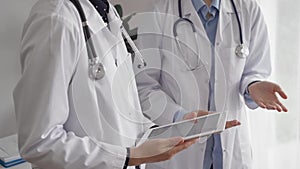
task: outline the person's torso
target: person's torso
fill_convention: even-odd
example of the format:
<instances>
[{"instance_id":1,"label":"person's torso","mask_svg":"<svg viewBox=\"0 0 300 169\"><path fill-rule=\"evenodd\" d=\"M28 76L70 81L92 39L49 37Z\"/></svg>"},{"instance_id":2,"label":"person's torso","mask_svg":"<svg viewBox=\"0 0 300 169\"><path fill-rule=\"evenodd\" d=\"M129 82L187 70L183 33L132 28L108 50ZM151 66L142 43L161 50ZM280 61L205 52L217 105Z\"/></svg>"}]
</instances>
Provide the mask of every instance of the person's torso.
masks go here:
<instances>
[{"instance_id":1,"label":"person's torso","mask_svg":"<svg viewBox=\"0 0 300 169\"><path fill-rule=\"evenodd\" d=\"M123 22L116 15L112 6L108 15L109 21L109 28L102 20L100 16L91 4L86 0L79 0L85 13L92 36L91 40L94 44L98 56L105 69L105 76L99 80L94 80L89 77L89 68L87 51L81 21L78 12L72 2L56 0L51 3L62 3L56 6L60 12L55 14L67 19L65 20L76 27L80 28L78 32L74 31L75 36L79 36L80 41L76 47L79 49L78 57L72 80L70 83L68 92L70 111L68 119L64 126L67 131L71 131L80 136L88 136L99 141L114 145L131 146L135 144L135 140L140 133L144 130L143 127L144 118L141 113L132 66L131 56L127 52L121 33L120 28Z\"/></svg>"},{"instance_id":2,"label":"person's torso","mask_svg":"<svg viewBox=\"0 0 300 169\"><path fill-rule=\"evenodd\" d=\"M215 93L216 111L227 112L227 116L228 120L236 119L242 122L242 126L227 130L221 133L223 152L224 169L229 169L240 165L244 168L251 168L251 150L248 133L248 122L244 104L243 96L240 92L240 83L246 63L246 58L240 58L236 56L235 51L238 44L240 44L239 31L236 15L231 5L230 1L221 0L219 19L215 42L215 46L211 44L199 17L190 0L186 1L182 1L182 16L191 20L195 26L197 34L197 39L193 33L191 24L187 22L183 22L174 27L174 23L178 20L178 0L168 0L160 3L157 7L159 14L159 23L162 33L161 43L162 63L161 67L162 71L160 81L162 88L175 102L183 107L188 111L201 110L207 110L209 95L209 84L211 65L211 56L215 53ZM205 141L200 141L187 150L179 154L173 159L168 162L164 162L148 165L148 169L155 168L185 168L192 169L202 167L202 161L204 157L204 151L206 146ZM244 40L249 46L251 31L249 10L251 2L239 1L235 1L242 24L241 23ZM187 71L189 64L193 64L197 63L197 56L198 50L200 58L199 69L192 71ZM174 29L176 29L181 47L181 50L176 43L175 39L169 37L174 37ZM194 54L196 57L186 58Z\"/></svg>"}]
</instances>

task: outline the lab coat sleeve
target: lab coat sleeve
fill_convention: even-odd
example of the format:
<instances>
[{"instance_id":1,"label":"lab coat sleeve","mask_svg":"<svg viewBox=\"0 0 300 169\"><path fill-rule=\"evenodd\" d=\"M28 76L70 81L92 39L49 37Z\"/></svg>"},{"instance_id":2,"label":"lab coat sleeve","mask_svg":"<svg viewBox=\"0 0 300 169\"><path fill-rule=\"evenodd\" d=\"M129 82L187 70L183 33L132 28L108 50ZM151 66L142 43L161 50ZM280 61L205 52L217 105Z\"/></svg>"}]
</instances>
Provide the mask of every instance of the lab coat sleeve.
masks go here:
<instances>
[{"instance_id":1,"label":"lab coat sleeve","mask_svg":"<svg viewBox=\"0 0 300 169\"><path fill-rule=\"evenodd\" d=\"M19 148L21 156L26 160L44 169L121 169L124 164L126 156L126 148L95 141L89 137L79 137L74 132L65 130L64 125L67 121L69 112L68 99L68 87L78 59L81 48L84 44L78 25L74 25L67 19L60 16L53 15L46 16L43 14L33 14L25 25L21 45L21 54L22 76L14 91L14 98L19 140Z\"/></svg>"},{"instance_id":2,"label":"lab coat sleeve","mask_svg":"<svg viewBox=\"0 0 300 169\"><path fill-rule=\"evenodd\" d=\"M240 90L241 94L245 95L244 94L249 84L254 81L262 81L269 77L271 73L271 65L270 48L267 27L261 10L256 1L249 1L250 5L249 9L250 21L249 19L250 25L250 36L249 49L250 53L246 61L241 81ZM257 108L257 106L253 106L250 101L245 98L246 104L249 108Z\"/></svg>"},{"instance_id":3,"label":"lab coat sleeve","mask_svg":"<svg viewBox=\"0 0 300 169\"><path fill-rule=\"evenodd\" d=\"M157 124L161 125L163 124L172 123L174 118L175 113L182 109L179 105L175 103L173 99L163 90L160 83L160 79L163 72L162 67L162 62L164 57L162 53L161 44L161 38L163 37L162 24L163 26L164 15L160 13L156 8L153 12L142 15L142 20L144 21L139 27L139 32L137 42L137 44L147 64L145 69L136 71L136 79L140 100L142 109L145 116L152 120Z\"/></svg>"}]
</instances>

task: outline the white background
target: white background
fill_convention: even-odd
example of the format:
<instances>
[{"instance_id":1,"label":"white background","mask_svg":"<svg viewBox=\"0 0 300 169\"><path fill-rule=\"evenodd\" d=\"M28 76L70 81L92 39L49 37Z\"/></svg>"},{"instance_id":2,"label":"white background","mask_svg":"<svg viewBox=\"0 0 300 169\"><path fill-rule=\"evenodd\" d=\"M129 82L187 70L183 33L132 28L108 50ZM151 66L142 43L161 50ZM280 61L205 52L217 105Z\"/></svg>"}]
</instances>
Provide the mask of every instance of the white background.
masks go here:
<instances>
[{"instance_id":1,"label":"white background","mask_svg":"<svg viewBox=\"0 0 300 169\"><path fill-rule=\"evenodd\" d=\"M0 137L2 137L16 132L16 126L12 98L12 91L16 83L20 76L19 51L19 43L23 24L33 3L36 1L34 0L0 0L0 64Z\"/></svg>"},{"instance_id":2,"label":"white background","mask_svg":"<svg viewBox=\"0 0 300 169\"><path fill-rule=\"evenodd\" d=\"M300 13L299 9L300 3L298 0L258 0L262 7L269 28L272 50L273 73L271 79L281 84L288 94L289 98L285 103L289 109L289 113L280 113L264 111L260 109L249 112L252 136L253 152L255 163L255 169L300 169L297 164L300 160L300 60L299 53L300 45L299 41L300 37ZM16 126L12 98L12 91L16 83L20 76L19 53L19 42L23 25L24 22L32 5L37 0L0 0L0 138L16 132ZM149 10L152 3L157 0L115 0L112 2L122 2L125 15L131 11L140 12Z\"/></svg>"}]
</instances>

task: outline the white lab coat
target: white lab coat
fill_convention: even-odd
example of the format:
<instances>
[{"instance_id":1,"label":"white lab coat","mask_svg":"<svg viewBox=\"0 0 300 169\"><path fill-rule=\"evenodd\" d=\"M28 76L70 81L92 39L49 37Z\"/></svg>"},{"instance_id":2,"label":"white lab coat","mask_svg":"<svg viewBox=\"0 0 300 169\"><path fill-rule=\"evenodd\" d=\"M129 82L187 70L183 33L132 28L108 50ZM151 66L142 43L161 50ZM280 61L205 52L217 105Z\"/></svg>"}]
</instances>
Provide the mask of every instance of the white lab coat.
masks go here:
<instances>
[{"instance_id":1,"label":"white lab coat","mask_svg":"<svg viewBox=\"0 0 300 169\"><path fill-rule=\"evenodd\" d=\"M141 15L142 20L147 21L139 27L138 45L148 65L147 69L143 71L136 71L136 78L140 99L144 113L152 120L159 124L164 124L172 122L175 114L178 110L184 110L189 112L195 110L208 110L209 84L211 65L211 57L214 51L216 57L215 62L215 97L216 111L227 112L227 119L231 120L235 119L241 121L241 126L229 129L221 133L221 139L223 154L223 169L251 169L252 158L250 141L249 137L248 120L245 108L245 103L243 95L248 84L253 81L259 80L263 80L270 75L271 70L269 46L267 29L260 9L257 3L253 0L234 0L240 17L244 40L249 47L250 53L247 58L240 58L235 55L236 46L240 44L238 24L234 10L229 0L222 0L220 6L219 21L216 35L215 46L211 45L201 21L191 1L192 0L182 0L182 8L183 16L188 18L193 22L196 27L199 40L196 42L190 25L185 22L178 24L177 31L184 55L188 57L191 51L197 52L197 44L200 50L201 65L199 69L193 72L186 71L187 67L182 55L179 51L173 35L173 26L178 17L178 0L162 0L156 6L154 13L148 13ZM169 161L155 164L149 164L147 168L182 169L201 169L203 166L203 162L206 145L205 139L202 139L190 148L180 153ZM198 61L194 58L188 58L193 63ZM184 49L186 44L190 49Z\"/></svg>"},{"instance_id":2,"label":"white lab coat","mask_svg":"<svg viewBox=\"0 0 300 169\"><path fill-rule=\"evenodd\" d=\"M114 9L111 5L109 15L110 31L88 0L80 0L88 21L97 53L106 70L106 74L102 80L94 81L88 77L88 57L80 17L74 5L69 0L41 0L35 4L25 25L21 45L21 54L22 76L14 91L14 97L19 139L19 149L23 158L43 169L119 169L123 168L126 156L126 147L134 146L138 134L142 133L149 123L144 117L141 112L132 66L131 58L127 51L120 31L121 21L115 14ZM115 66L115 56L118 61L118 67Z\"/></svg>"}]
</instances>

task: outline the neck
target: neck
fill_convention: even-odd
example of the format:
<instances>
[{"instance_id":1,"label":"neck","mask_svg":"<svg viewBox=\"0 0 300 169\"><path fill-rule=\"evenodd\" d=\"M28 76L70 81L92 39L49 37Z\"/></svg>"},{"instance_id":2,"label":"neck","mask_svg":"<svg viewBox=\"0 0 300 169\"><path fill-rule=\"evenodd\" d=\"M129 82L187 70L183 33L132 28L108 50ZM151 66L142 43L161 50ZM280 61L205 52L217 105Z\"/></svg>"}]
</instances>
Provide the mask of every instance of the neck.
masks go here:
<instances>
[{"instance_id":1,"label":"neck","mask_svg":"<svg viewBox=\"0 0 300 169\"><path fill-rule=\"evenodd\" d=\"M212 2L212 0L203 0L206 4L206 5L210 7Z\"/></svg>"}]
</instances>

